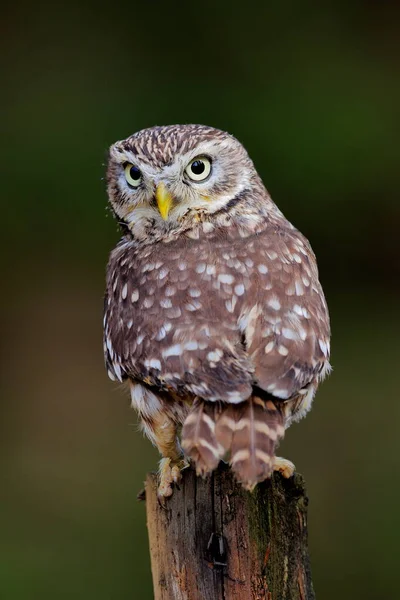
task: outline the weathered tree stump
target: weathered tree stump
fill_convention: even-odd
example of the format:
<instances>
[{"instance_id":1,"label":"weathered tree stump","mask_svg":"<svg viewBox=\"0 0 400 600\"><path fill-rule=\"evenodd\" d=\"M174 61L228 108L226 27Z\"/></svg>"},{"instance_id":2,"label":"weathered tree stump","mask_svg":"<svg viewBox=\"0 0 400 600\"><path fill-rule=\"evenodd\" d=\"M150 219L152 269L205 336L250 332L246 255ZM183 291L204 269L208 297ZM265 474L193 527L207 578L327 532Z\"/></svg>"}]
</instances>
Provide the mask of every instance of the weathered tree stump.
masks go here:
<instances>
[{"instance_id":1,"label":"weathered tree stump","mask_svg":"<svg viewBox=\"0 0 400 600\"><path fill-rule=\"evenodd\" d=\"M287 480L277 473L271 480L258 485L252 493L243 490L235 481L229 469L223 463L209 479L201 480L191 468L184 470L182 483L163 508L156 498L156 474L149 474L146 483L147 519L155 600L314 600L307 542L307 498L302 477L298 474Z\"/></svg>"}]
</instances>

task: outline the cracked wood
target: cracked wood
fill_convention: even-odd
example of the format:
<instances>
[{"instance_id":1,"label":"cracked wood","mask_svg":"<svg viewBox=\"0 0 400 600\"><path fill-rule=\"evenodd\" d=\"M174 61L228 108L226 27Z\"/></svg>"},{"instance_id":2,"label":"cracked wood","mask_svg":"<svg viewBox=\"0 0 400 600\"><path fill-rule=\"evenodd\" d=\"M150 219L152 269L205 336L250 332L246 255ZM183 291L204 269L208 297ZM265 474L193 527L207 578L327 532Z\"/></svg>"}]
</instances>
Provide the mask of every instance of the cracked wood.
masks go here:
<instances>
[{"instance_id":1,"label":"cracked wood","mask_svg":"<svg viewBox=\"0 0 400 600\"><path fill-rule=\"evenodd\" d=\"M155 600L314 600L307 540L307 499L302 477L298 474L287 480L275 473L271 480L258 485L253 493L245 491L235 482L229 469L222 463L210 478L203 480L197 477L192 469L184 469L180 489L176 489L164 508L157 501L156 474L148 474L146 484L147 519Z\"/></svg>"}]
</instances>

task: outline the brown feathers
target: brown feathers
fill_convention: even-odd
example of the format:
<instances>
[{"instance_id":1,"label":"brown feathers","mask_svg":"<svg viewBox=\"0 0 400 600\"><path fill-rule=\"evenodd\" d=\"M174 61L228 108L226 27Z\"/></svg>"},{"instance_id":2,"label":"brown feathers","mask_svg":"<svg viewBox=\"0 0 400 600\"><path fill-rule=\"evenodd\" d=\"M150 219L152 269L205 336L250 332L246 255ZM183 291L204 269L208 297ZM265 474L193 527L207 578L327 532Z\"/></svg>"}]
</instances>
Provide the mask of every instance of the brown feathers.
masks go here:
<instances>
[{"instance_id":1,"label":"brown feathers","mask_svg":"<svg viewBox=\"0 0 400 600\"><path fill-rule=\"evenodd\" d=\"M188 457L194 461L198 475L204 475L210 472L216 468L225 451L223 447L217 440L215 434L216 415L217 407L215 403L207 403L198 399L194 403L192 409L189 414L184 423L182 431L182 447Z\"/></svg>"},{"instance_id":2,"label":"brown feathers","mask_svg":"<svg viewBox=\"0 0 400 600\"><path fill-rule=\"evenodd\" d=\"M247 489L252 490L257 483L264 480L270 476L273 469L276 446L284 434L283 417L280 411L274 403L254 396L248 400L239 404L222 405L219 411L215 404L197 401L185 422L182 433L182 446L189 457L194 461L198 473L203 475L215 469L219 461L226 453L230 453L230 463L237 479Z\"/></svg>"},{"instance_id":3,"label":"brown feathers","mask_svg":"<svg viewBox=\"0 0 400 600\"><path fill-rule=\"evenodd\" d=\"M257 483L269 477L272 472L275 453L275 447L284 434L283 418L277 407L270 401L265 402L257 397L253 397L241 405L229 407L234 409L234 424L227 420L224 413L217 425L216 437L227 441L226 431L228 427L234 425L232 432L232 439L230 447L230 462L236 477L246 489L253 489Z\"/></svg>"}]
</instances>

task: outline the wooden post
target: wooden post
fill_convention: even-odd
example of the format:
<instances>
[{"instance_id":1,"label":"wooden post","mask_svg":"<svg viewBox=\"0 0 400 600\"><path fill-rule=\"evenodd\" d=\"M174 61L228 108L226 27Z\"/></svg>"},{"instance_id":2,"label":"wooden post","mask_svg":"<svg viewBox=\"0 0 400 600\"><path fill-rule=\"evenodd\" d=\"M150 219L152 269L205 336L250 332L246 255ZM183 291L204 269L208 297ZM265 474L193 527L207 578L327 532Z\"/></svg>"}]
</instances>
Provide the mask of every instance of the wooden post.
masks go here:
<instances>
[{"instance_id":1,"label":"wooden post","mask_svg":"<svg viewBox=\"0 0 400 600\"><path fill-rule=\"evenodd\" d=\"M253 493L243 490L236 482L226 465L221 464L211 477L205 480L196 477L195 472L190 468L184 470L180 489L176 489L164 508L158 503L156 491L157 482L155 474L148 474L146 484L147 519L155 600L314 600L307 541L307 499L301 474L285 480L280 474L274 474L272 479L257 486Z\"/></svg>"}]
</instances>

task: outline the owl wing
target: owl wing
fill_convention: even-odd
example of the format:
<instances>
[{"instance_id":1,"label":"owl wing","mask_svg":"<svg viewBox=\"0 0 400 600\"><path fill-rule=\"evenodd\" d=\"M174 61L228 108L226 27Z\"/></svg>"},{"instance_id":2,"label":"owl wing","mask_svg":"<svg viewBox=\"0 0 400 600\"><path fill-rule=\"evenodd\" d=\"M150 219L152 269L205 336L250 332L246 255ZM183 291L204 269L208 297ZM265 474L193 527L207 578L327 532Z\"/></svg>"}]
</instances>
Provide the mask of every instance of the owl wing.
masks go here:
<instances>
[{"instance_id":1,"label":"owl wing","mask_svg":"<svg viewBox=\"0 0 400 600\"><path fill-rule=\"evenodd\" d=\"M317 382L329 368L329 345L330 331L328 309L318 277L318 272L314 254L308 242L297 230L288 228L280 230L266 231L259 235L253 257L254 267L245 301L239 320L245 339L248 353L254 368L255 383L264 390L281 399L291 398L306 388L310 383Z\"/></svg>"},{"instance_id":2,"label":"owl wing","mask_svg":"<svg viewBox=\"0 0 400 600\"><path fill-rule=\"evenodd\" d=\"M295 229L269 228L249 238L242 238L233 231L231 239L209 236L199 240L178 240L165 246L165 253L160 252L160 248L137 248L120 246L112 253L108 268L105 305L104 344L107 367L111 378L121 381L127 377L145 382L162 390L199 396L206 400L241 401L249 398L254 384L282 399L290 398L312 381L322 372L328 358L329 322L325 301L319 282L315 258L307 241Z\"/></svg>"},{"instance_id":3,"label":"owl wing","mask_svg":"<svg viewBox=\"0 0 400 600\"><path fill-rule=\"evenodd\" d=\"M161 257L159 246L146 256L147 249L131 249L124 253L118 247L111 255L107 273L107 287L105 299L104 328L104 351L106 364L110 378L119 381L129 378L144 382L161 390L175 392L181 395L195 395L207 400L221 400L229 402L240 402L250 396L253 382L253 368L238 334L237 319L233 313L226 310L225 303L231 301L231 293L222 289L219 278L218 252L214 258L210 253L208 241L203 244L180 240L175 244L166 246L165 254Z\"/></svg>"}]
</instances>

